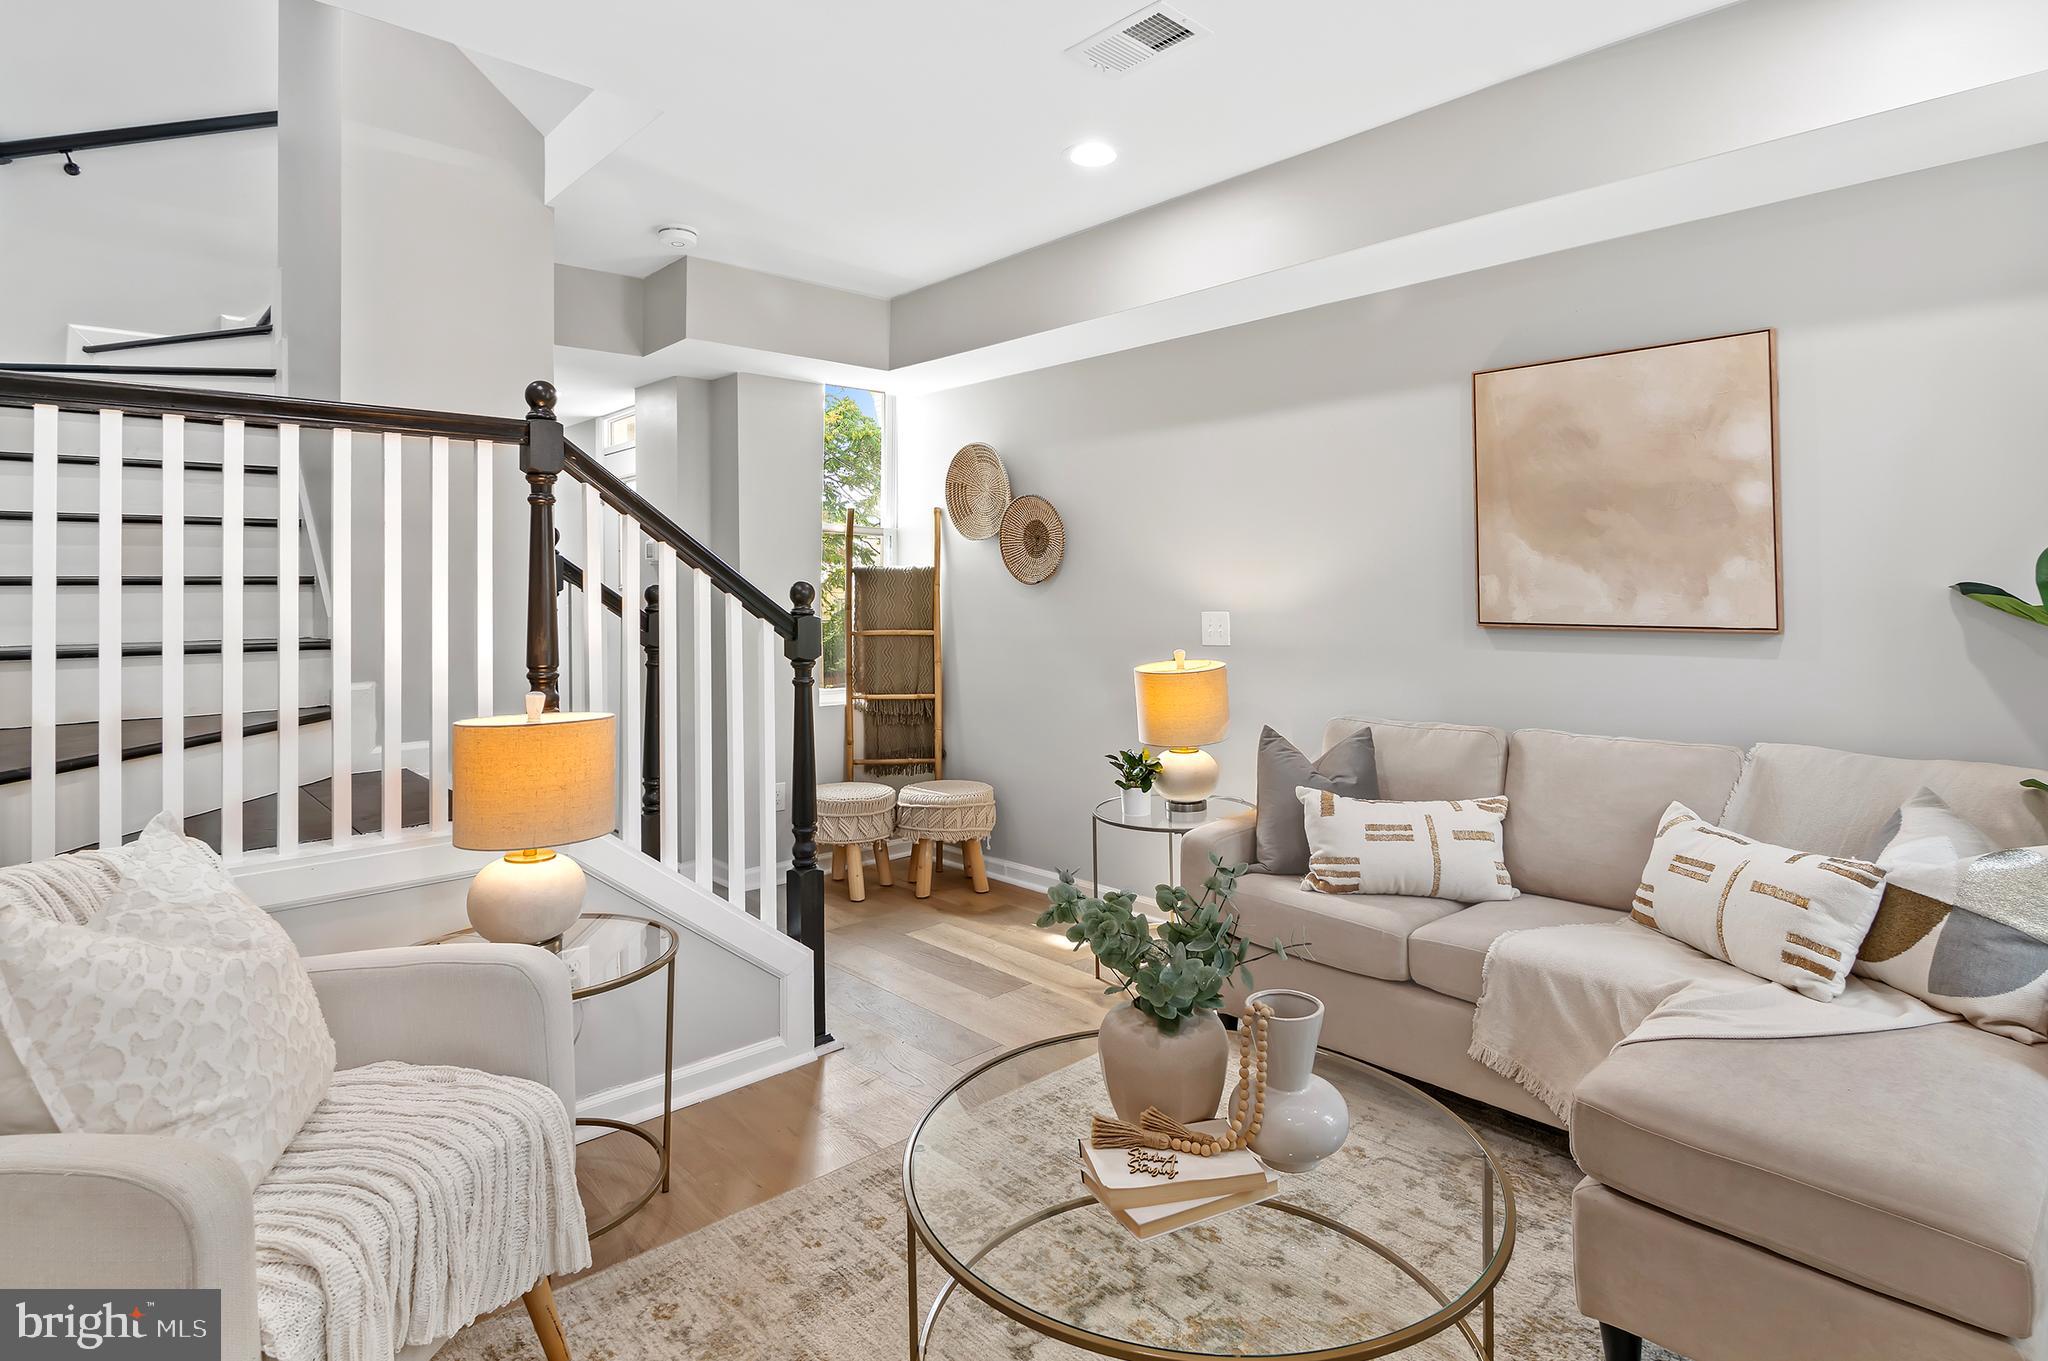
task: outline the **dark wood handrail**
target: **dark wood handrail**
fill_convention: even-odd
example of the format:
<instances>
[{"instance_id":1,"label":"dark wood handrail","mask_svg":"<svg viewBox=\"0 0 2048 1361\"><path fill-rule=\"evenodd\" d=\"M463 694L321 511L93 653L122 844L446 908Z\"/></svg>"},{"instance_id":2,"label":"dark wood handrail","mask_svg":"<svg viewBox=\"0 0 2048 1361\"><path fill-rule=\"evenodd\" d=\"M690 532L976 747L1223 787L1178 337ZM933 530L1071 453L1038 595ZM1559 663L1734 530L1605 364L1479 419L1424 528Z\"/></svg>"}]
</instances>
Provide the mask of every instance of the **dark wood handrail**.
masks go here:
<instances>
[{"instance_id":1,"label":"dark wood handrail","mask_svg":"<svg viewBox=\"0 0 2048 1361\"><path fill-rule=\"evenodd\" d=\"M0 165L35 156L62 155L116 146L222 134L277 126L280 118L277 109L232 115L217 116L60 134L0 142Z\"/></svg>"},{"instance_id":2,"label":"dark wood handrail","mask_svg":"<svg viewBox=\"0 0 2048 1361\"><path fill-rule=\"evenodd\" d=\"M111 341L81 346L82 352L89 355L221 340L266 336L274 333L266 311L265 320L252 325L198 332L150 336L127 340Z\"/></svg>"},{"instance_id":3,"label":"dark wood handrail","mask_svg":"<svg viewBox=\"0 0 2048 1361\"><path fill-rule=\"evenodd\" d=\"M368 404L328 401L271 394L250 394L158 387L34 373L0 372L0 406L52 405L72 411L95 411L103 408L148 415L177 415L207 423L233 418L258 426L296 425L317 428L341 428L489 441L517 447L527 440L528 424L526 420Z\"/></svg>"}]
</instances>

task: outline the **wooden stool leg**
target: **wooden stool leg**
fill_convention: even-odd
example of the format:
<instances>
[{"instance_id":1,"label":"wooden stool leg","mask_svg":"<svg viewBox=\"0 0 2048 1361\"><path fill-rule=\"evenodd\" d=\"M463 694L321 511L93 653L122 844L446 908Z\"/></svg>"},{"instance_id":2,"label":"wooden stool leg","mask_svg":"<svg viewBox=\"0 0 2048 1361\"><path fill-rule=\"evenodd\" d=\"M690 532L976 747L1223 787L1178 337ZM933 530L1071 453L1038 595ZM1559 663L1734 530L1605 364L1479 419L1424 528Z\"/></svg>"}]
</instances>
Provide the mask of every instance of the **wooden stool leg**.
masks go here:
<instances>
[{"instance_id":1,"label":"wooden stool leg","mask_svg":"<svg viewBox=\"0 0 2048 1361\"><path fill-rule=\"evenodd\" d=\"M981 842L977 837L962 844L968 873L971 879L973 891L977 893L986 893L990 891Z\"/></svg>"},{"instance_id":2,"label":"wooden stool leg","mask_svg":"<svg viewBox=\"0 0 2048 1361\"><path fill-rule=\"evenodd\" d=\"M846 853L848 848L844 846L836 846L832 848L831 869L831 879L837 882L846 878Z\"/></svg>"},{"instance_id":3,"label":"wooden stool leg","mask_svg":"<svg viewBox=\"0 0 2048 1361\"><path fill-rule=\"evenodd\" d=\"M846 875L849 900L857 903L865 900L864 864L862 847L856 844L842 848L845 856Z\"/></svg>"},{"instance_id":4,"label":"wooden stool leg","mask_svg":"<svg viewBox=\"0 0 2048 1361\"><path fill-rule=\"evenodd\" d=\"M893 886L893 875L888 841L879 840L873 843L873 847L876 863L876 876L881 886Z\"/></svg>"},{"instance_id":5,"label":"wooden stool leg","mask_svg":"<svg viewBox=\"0 0 2048 1361\"><path fill-rule=\"evenodd\" d=\"M544 1275L522 1298L546 1361L570 1361L570 1353L563 1333L562 1322L553 1298L549 1279Z\"/></svg>"},{"instance_id":6,"label":"wooden stool leg","mask_svg":"<svg viewBox=\"0 0 2048 1361\"><path fill-rule=\"evenodd\" d=\"M913 853L914 897L924 899L930 897L933 872L933 861L937 843L920 838L916 843Z\"/></svg>"}]
</instances>

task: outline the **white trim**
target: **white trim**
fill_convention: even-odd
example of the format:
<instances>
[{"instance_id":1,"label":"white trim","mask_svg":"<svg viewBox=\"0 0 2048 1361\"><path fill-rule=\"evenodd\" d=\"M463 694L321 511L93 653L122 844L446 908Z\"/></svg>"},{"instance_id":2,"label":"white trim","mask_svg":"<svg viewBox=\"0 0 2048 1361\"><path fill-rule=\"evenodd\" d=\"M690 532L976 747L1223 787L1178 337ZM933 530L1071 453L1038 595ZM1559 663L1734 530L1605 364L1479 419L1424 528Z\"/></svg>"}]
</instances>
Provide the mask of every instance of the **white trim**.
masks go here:
<instances>
[{"instance_id":1,"label":"white trim","mask_svg":"<svg viewBox=\"0 0 2048 1361\"><path fill-rule=\"evenodd\" d=\"M676 1067L673 1071L674 1092L671 1109L676 1111L808 1064L844 1048L843 1042L792 1049L781 1037L770 1037ZM638 1124L661 1116L662 1073L656 1072L650 1076L579 1097L576 1116L606 1118ZM575 1131L579 1144L614 1132L603 1128L580 1127Z\"/></svg>"}]
</instances>

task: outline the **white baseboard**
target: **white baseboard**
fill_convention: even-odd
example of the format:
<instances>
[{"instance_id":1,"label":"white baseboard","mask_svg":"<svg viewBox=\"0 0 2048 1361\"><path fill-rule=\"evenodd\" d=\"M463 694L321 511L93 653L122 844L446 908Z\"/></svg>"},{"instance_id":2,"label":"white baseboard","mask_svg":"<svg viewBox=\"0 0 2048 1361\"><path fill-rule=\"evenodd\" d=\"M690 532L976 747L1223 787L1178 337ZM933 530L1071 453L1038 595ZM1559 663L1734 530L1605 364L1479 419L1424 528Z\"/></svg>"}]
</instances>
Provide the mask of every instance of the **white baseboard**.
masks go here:
<instances>
[{"instance_id":1,"label":"white baseboard","mask_svg":"<svg viewBox=\"0 0 2048 1361\"><path fill-rule=\"evenodd\" d=\"M678 1067L673 1071L673 1111L681 1109L805 1065L844 1047L838 1040L826 1046L792 1050L778 1037L770 1037ZM639 1124L662 1115L662 1074L656 1074L582 1097L577 1101L577 1117L598 1117ZM586 1142L610 1132L600 1127L577 1127L577 1142Z\"/></svg>"}]
</instances>

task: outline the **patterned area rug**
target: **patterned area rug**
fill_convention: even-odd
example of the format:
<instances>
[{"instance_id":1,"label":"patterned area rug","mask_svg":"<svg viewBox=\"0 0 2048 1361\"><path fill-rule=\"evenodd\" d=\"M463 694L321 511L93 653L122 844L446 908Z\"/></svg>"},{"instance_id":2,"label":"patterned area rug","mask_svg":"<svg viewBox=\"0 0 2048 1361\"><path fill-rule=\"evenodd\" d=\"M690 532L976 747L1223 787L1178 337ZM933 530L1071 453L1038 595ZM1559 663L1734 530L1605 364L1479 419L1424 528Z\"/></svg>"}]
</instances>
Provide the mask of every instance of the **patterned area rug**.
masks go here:
<instances>
[{"instance_id":1,"label":"patterned area rug","mask_svg":"<svg viewBox=\"0 0 2048 1361\"><path fill-rule=\"evenodd\" d=\"M861 1161L556 1292L573 1355L583 1361L885 1361L908 1351L901 1147ZM1136 1241L1094 1206L1040 1225L998 1249L983 1264L987 1277L1029 1301L1034 1290L1059 1298L1071 1317L1141 1322L1137 1331L1152 1345L1236 1354L1244 1344L1327 1346L1330 1319L1345 1319L1364 1334L1406 1324L1432 1308L1417 1286L1377 1259L1290 1215L1251 1209L1150 1242ZM1364 1111L1365 1087L1352 1093L1354 1136L1337 1158L1362 1160L1343 1174L1288 1178L1282 1195L1368 1229L1455 1293L1478 1268L1472 1150L1414 1101ZM1008 1223L1019 1205L1050 1204L1044 1186L1064 1185L1074 1132L1105 1099L1092 1061L1059 1070L989 1100L928 1143L962 1155L954 1176L940 1156L919 1165L920 1205L944 1242L967 1243L975 1225ZM1580 1178L1561 1134L1477 1104L1447 1099L1481 1133L1515 1184L1517 1245L1496 1296L1496 1355L1503 1361L1590 1361L1601 1353L1597 1330L1573 1305L1569 1194ZM1013 1324L957 1291L932 1337L933 1361L1048 1361L1085 1355ZM465 1331L440 1354L442 1361L538 1361L538 1343L517 1309ZM1454 1329L1401 1354L1436 1361L1473 1355ZM989 1149L1015 1146L1018 1186L989 1185ZM918 1269L922 1313L945 1277L923 1253ZM1678 1361L1656 1347L1645 1348L1653 1361Z\"/></svg>"}]
</instances>

